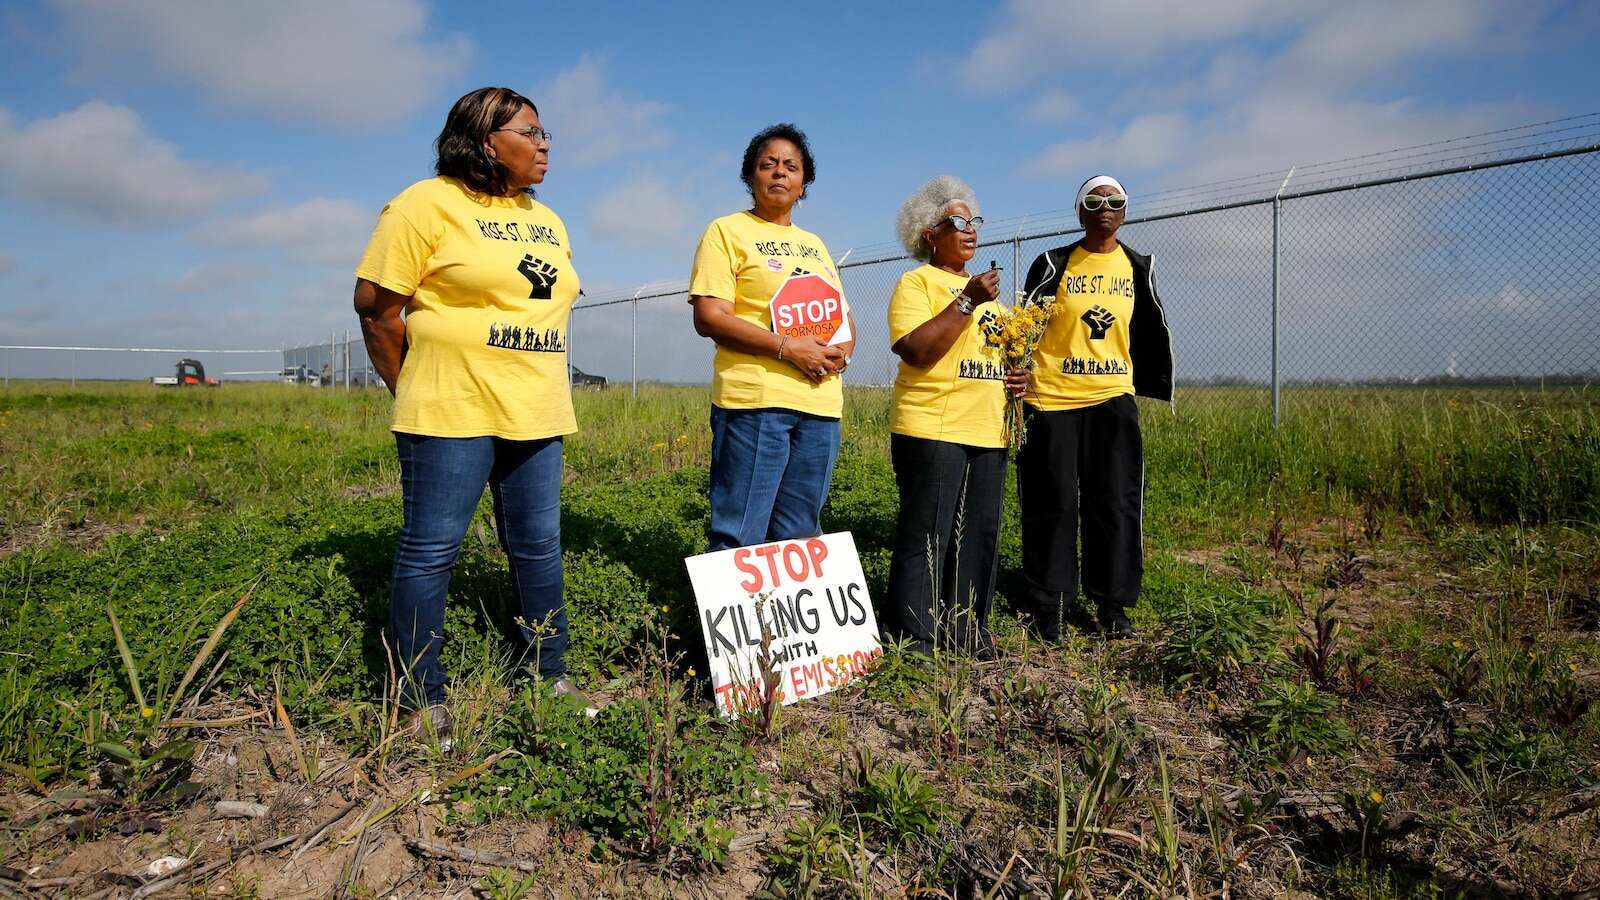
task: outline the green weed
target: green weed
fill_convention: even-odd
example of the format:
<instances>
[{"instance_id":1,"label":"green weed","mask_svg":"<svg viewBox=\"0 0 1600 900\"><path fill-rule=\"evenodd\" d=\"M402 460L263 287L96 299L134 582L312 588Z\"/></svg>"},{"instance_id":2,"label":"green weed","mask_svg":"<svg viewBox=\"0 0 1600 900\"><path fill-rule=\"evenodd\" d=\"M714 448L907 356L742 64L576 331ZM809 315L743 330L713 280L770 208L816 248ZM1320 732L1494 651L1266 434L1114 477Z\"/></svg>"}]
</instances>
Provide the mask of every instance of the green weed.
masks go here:
<instances>
[{"instance_id":1,"label":"green weed","mask_svg":"<svg viewBox=\"0 0 1600 900\"><path fill-rule=\"evenodd\" d=\"M678 847L709 863L721 858L733 833L717 821L735 806L751 804L766 789L766 781L737 730L716 719L706 707L674 704L662 711L673 715L674 737L654 745L667 755L652 759L646 728L667 729L660 713L647 714L640 700L620 700L607 705L592 719L538 683L522 689L508 713L503 740L521 753L502 758L493 771L463 789L474 821L509 816L545 818L598 831L651 848ZM646 795L650 778L670 778L673 789Z\"/></svg>"},{"instance_id":2,"label":"green weed","mask_svg":"<svg viewBox=\"0 0 1600 900\"><path fill-rule=\"evenodd\" d=\"M1291 764L1310 756L1338 755L1351 748L1355 737L1339 713L1338 699L1322 694L1313 685L1280 678L1264 682L1261 694L1245 717L1242 744L1252 756Z\"/></svg>"},{"instance_id":3,"label":"green weed","mask_svg":"<svg viewBox=\"0 0 1600 900\"><path fill-rule=\"evenodd\" d=\"M850 883L854 876L853 844L837 813L827 812L813 818L803 819L786 830L781 841L772 846L767 854L767 860L772 869L768 882L757 896L770 900L786 900L831 895L841 887Z\"/></svg>"},{"instance_id":4,"label":"green weed","mask_svg":"<svg viewBox=\"0 0 1600 900\"><path fill-rule=\"evenodd\" d=\"M1525 730L1519 723L1497 716L1483 724L1465 726L1456 732L1454 746L1446 762L1458 777L1477 784L1479 789L1491 794L1500 793L1503 788L1516 783L1565 784L1571 781L1573 774L1568 763L1568 748L1555 736L1544 732Z\"/></svg>"},{"instance_id":5,"label":"green weed","mask_svg":"<svg viewBox=\"0 0 1600 900\"><path fill-rule=\"evenodd\" d=\"M909 641L890 638L883 642L883 655L874 662L864 690L868 697L898 706L912 705L934 682L934 667L931 659L908 651Z\"/></svg>"},{"instance_id":6,"label":"green weed","mask_svg":"<svg viewBox=\"0 0 1600 900\"><path fill-rule=\"evenodd\" d=\"M537 877L531 873L526 875L496 868L480 879L478 887L487 900L522 900L531 893L537 881Z\"/></svg>"},{"instance_id":7,"label":"green weed","mask_svg":"<svg viewBox=\"0 0 1600 900\"><path fill-rule=\"evenodd\" d=\"M1200 589L1184 584L1181 599L1167 619L1168 633L1161 656L1162 665L1169 678L1178 683L1197 681L1205 685L1215 685L1238 676L1248 666L1276 661L1280 653L1277 642L1279 629L1265 600L1244 587Z\"/></svg>"},{"instance_id":8,"label":"green weed","mask_svg":"<svg viewBox=\"0 0 1600 900\"><path fill-rule=\"evenodd\" d=\"M938 797L937 789L904 764L895 763L887 766L875 767L867 775L860 788L860 795L856 807L860 815L873 826L874 832L890 847L900 846L912 841L933 835L939 826L946 809Z\"/></svg>"}]
</instances>

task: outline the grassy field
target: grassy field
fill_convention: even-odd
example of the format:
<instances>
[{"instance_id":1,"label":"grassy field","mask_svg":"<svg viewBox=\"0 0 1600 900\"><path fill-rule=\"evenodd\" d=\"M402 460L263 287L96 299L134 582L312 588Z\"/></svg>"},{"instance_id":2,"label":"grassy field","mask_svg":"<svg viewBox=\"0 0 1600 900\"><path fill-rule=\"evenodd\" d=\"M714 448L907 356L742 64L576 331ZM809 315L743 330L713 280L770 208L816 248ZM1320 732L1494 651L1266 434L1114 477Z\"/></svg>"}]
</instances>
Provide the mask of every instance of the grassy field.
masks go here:
<instances>
[{"instance_id":1,"label":"grassy field","mask_svg":"<svg viewBox=\"0 0 1600 900\"><path fill-rule=\"evenodd\" d=\"M698 633L681 558L704 549L707 392L691 388L585 391L576 398L583 431L567 441L563 520L574 671L609 704L588 722L518 676L506 653L509 581L487 514L469 533L452 587L446 660L462 739L449 751L396 738L381 623L400 506L386 395L238 384L208 391L29 384L0 393L0 741L3 893L127 894L160 856L190 861L163 891L238 896L1097 896L1553 896L1600 888L1600 394L1588 389L1324 389L1287 392L1282 433L1273 434L1261 391L1218 388L1180 392L1177 409L1145 404L1148 568L1136 642L1046 648L1029 639L1007 606L1020 565L1014 497L1001 546L1000 663L949 658L921 669L891 650L866 684L783 710L774 723L715 721L695 667ZM825 528L854 532L875 597L882 594L897 500L887 456L888 393L852 391ZM219 818L218 802L260 804L248 818Z\"/></svg>"}]
</instances>

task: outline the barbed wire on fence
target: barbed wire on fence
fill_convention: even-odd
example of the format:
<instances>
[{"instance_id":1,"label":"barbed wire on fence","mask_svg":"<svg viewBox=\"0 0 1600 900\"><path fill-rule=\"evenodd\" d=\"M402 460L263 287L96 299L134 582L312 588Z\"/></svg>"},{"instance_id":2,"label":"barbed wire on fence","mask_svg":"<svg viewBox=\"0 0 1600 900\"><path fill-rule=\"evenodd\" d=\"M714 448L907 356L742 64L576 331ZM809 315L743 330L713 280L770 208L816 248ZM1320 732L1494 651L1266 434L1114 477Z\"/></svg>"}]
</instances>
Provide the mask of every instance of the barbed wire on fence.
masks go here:
<instances>
[{"instance_id":1,"label":"barbed wire on fence","mask_svg":"<svg viewBox=\"0 0 1600 900\"><path fill-rule=\"evenodd\" d=\"M1153 255L1174 330L1180 382L1259 386L1274 398L1282 384L1595 378L1600 371L1600 246L1600 113L1297 167L1291 182L1282 171L1170 191L1129 218L1121 235L1130 246ZM656 282L644 288L587 298L574 309L574 326L587 334L576 343L596 348L590 359L625 360L646 380L703 382L709 378L710 343L692 333L684 309L664 300L686 300L686 282ZM861 332L848 382L888 385L899 363L888 347L884 315L895 281L915 263L893 244L854 248L838 267ZM1060 212L996 221L979 245L980 263L992 254L1011 257L1001 295L1012 296L1033 256L1081 231ZM1538 198L1548 215L1529 221L1528 202L1505 203L1507 197ZM646 349L621 353L618 334L635 346L645 335ZM1264 187L1244 196L1231 187Z\"/></svg>"},{"instance_id":2,"label":"barbed wire on fence","mask_svg":"<svg viewBox=\"0 0 1600 900\"><path fill-rule=\"evenodd\" d=\"M1135 195L1121 235L1130 246L1152 255L1174 336L1179 384L1224 384L1257 387L1274 400L1281 386L1328 383L1600 378L1600 113L1589 113L1294 167L1221 179ZM568 360L575 368L619 382L707 383L714 347L689 327L687 281L673 279L580 298L570 322ZM847 382L863 386L891 384L899 364L887 342L886 308L897 279L916 264L893 242L855 246L835 260L860 331ZM81 353L118 352L280 354L280 377L355 385L379 383L359 338L345 335L281 351L211 351L145 348L2 347L8 379L16 353L69 352L76 374ZM979 244L979 265L1005 258L1002 297L1014 296L1034 256L1080 232L1073 209L1058 209L991 220Z\"/></svg>"}]
</instances>

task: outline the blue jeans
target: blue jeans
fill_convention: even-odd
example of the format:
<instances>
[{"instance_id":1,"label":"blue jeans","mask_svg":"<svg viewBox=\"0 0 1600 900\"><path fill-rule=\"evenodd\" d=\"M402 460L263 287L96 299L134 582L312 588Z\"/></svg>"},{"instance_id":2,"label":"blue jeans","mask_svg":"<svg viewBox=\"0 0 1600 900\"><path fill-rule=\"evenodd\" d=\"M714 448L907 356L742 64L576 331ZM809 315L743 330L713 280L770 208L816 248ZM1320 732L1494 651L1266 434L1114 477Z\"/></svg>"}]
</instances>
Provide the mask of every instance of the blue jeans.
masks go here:
<instances>
[{"instance_id":1,"label":"blue jeans","mask_svg":"<svg viewBox=\"0 0 1600 900\"><path fill-rule=\"evenodd\" d=\"M723 409L713 405L711 412L712 440L710 471L710 523L708 534L711 551L774 541L820 535L820 512L827 494L839 446L840 420L777 408L742 410Z\"/></svg>"},{"instance_id":2,"label":"blue jeans","mask_svg":"<svg viewBox=\"0 0 1600 900\"><path fill-rule=\"evenodd\" d=\"M400 669L402 704L410 708L444 702L445 674L438 658L443 639L445 602L453 566L486 484L491 490L500 542L509 559L513 584L520 604L518 627L524 656L536 652L539 674L556 678L565 673L563 658L568 638L563 593L559 498L562 470L562 440L512 441L494 437L450 438L395 433L403 487L404 521L392 569L389 633Z\"/></svg>"}]
</instances>

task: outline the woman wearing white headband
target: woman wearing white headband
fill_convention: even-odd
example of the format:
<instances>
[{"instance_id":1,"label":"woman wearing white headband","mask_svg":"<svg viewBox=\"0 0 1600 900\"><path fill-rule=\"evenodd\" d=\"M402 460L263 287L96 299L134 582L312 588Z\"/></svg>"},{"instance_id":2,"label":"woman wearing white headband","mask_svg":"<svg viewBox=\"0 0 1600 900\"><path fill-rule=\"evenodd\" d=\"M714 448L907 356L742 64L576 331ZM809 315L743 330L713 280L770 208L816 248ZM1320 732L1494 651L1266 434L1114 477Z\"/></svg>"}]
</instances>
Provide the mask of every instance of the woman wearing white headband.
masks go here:
<instances>
[{"instance_id":1,"label":"woman wearing white headband","mask_svg":"<svg viewBox=\"0 0 1600 900\"><path fill-rule=\"evenodd\" d=\"M1075 608L1080 572L1078 556L1079 521L1083 522L1081 580L1086 598L1094 605L1100 633L1115 639L1135 634L1125 611L1138 600L1143 570L1142 524L1144 461L1135 394L1171 402L1173 394L1173 355L1165 313L1154 288L1151 259L1121 244L1116 235L1126 216L1127 193L1116 179L1102 174L1083 183L1075 201L1084 236L1077 243L1047 251L1034 261L1023 284L1026 303L1056 304L1050 323L1037 348L1034 373L1025 401L1028 407L1026 439L1018 457L1018 491L1021 510L1024 581L1041 638L1060 641L1063 618Z\"/></svg>"}]
</instances>

